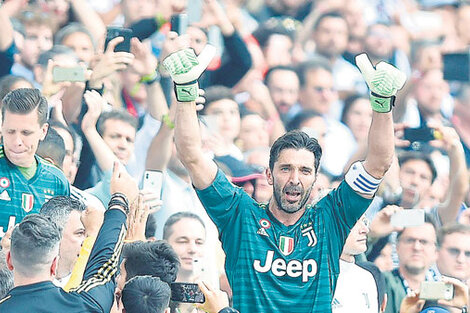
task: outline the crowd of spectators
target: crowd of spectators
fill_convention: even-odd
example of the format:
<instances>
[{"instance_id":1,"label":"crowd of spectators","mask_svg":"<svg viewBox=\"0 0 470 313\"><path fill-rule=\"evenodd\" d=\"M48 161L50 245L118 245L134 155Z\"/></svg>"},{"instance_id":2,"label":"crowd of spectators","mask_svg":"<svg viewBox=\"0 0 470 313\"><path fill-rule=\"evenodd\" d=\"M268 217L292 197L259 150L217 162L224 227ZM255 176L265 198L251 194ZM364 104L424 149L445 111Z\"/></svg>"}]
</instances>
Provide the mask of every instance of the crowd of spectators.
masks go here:
<instances>
[{"instance_id":1,"label":"crowd of spectators","mask_svg":"<svg viewBox=\"0 0 470 313\"><path fill-rule=\"evenodd\" d=\"M122 257L113 306L98 304L104 312L139 312L133 300L152 288L159 292L155 297L163 310L186 312L203 310L192 305L169 302L168 284L175 282L198 282L209 300L222 299L219 304L203 308L232 313L219 289L233 295L224 270L225 257L220 243L218 231L199 200L189 174L177 156L174 137L176 107L172 79L160 63L174 50L178 35L171 31L170 17L186 13L190 24L179 38L200 54L207 42L217 47L218 53L198 81L205 100L198 112L203 148L228 178L259 203L269 203L273 190L266 177L271 144L289 130L301 130L319 141L323 154L309 201L313 205L338 185L353 162L364 159L368 150L368 135L373 113L368 98L369 90L354 61L356 55L365 51L374 65L384 60L408 75L406 85L398 92L393 113L395 132L395 158L368 210L350 233L359 248L347 240L340 267L350 276L340 276L332 312L420 312L422 304L416 296L423 281L457 279L456 290L470 284L470 224L469 193L470 139L470 2L458 0L43 0L3 0L0 7L0 89L2 121L2 145L0 151L0 295L0 304L8 302L10 288L21 286L37 267L10 254L10 238L38 240L40 248L16 246L17 251L48 254L27 256L53 265L53 276L44 276L44 268L37 268L38 273L66 291L80 290L93 276L101 263L96 260L96 243L103 245L102 224L118 218L116 213L103 217L107 207L118 206L116 189L131 200L131 192L115 181L116 162L124 174L136 181L141 191L130 206L124 243ZM113 50L123 39L114 38L105 46L106 29L111 25L132 29L130 52ZM411 209L425 211L425 224L401 227L391 222L395 213ZM146 171L163 171L161 192L142 186ZM76 68L85 78L57 80L55 69ZM429 131L431 137L412 139L409 130ZM364 281L363 297L346 295ZM362 270L372 274L376 288L372 293ZM22 230L12 231L25 217L27 222ZM44 224L48 234L34 234ZM51 257L57 248L59 259ZM50 247L40 246L49 240Z\"/></svg>"}]
</instances>

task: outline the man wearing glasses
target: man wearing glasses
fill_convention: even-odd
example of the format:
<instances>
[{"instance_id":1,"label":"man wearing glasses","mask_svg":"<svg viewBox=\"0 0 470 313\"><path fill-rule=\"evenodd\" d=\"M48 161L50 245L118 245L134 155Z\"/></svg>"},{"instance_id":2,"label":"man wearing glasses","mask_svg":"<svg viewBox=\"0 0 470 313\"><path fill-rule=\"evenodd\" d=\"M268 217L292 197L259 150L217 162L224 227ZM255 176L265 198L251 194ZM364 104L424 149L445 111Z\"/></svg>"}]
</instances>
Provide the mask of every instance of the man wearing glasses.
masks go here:
<instances>
[{"instance_id":1,"label":"man wearing glasses","mask_svg":"<svg viewBox=\"0 0 470 313\"><path fill-rule=\"evenodd\" d=\"M437 256L436 239L437 241L435 223L430 215L425 215L425 223L419 226L405 228L405 229L397 234L397 244L396 248L399 260L399 267L390 272L385 273L386 283L386 292L388 296L388 302L385 313L394 313L399 312L400 306L402 301L405 296L413 291L419 293L421 282L437 280L433 271L429 271L431 267L436 261Z\"/></svg>"},{"instance_id":2,"label":"man wearing glasses","mask_svg":"<svg viewBox=\"0 0 470 313\"><path fill-rule=\"evenodd\" d=\"M437 240L438 250L436 262L439 272L443 275L459 279L460 280L465 283L470 279L470 226L459 224L451 224L443 227L439 230Z\"/></svg>"}]
</instances>

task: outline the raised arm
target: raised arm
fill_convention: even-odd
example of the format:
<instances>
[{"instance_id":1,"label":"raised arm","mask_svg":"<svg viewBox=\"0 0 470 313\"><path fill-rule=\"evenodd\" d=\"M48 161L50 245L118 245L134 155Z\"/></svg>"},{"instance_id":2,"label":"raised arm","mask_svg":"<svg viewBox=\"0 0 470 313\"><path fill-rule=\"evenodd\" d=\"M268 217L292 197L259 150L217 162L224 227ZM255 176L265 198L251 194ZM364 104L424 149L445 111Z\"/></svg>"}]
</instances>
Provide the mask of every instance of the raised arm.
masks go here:
<instances>
[{"instance_id":1,"label":"raised arm","mask_svg":"<svg viewBox=\"0 0 470 313\"><path fill-rule=\"evenodd\" d=\"M179 158L189 172L193 185L198 189L203 189L209 186L216 177L217 167L213 161L203 153L198 119L196 113L196 105L195 101L198 95L198 88L197 79L206 68L215 53L215 49L211 46L207 46L197 58L193 50L187 48L170 54L163 62L163 64L172 77L175 84L175 90L177 101L175 125L175 141Z\"/></svg>"},{"instance_id":2,"label":"raised arm","mask_svg":"<svg viewBox=\"0 0 470 313\"><path fill-rule=\"evenodd\" d=\"M403 87L406 79L406 75L388 63L381 62L374 68L365 54L362 54L356 57L356 63L361 71L371 91L370 97L373 114L372 123L369 131L368 140L368 151L363 165L366 172L377 179L381 179L385 174L392 162L394 154L394 132L392 112L391 113L396 92Z\"/></svg>"}]
</instances>

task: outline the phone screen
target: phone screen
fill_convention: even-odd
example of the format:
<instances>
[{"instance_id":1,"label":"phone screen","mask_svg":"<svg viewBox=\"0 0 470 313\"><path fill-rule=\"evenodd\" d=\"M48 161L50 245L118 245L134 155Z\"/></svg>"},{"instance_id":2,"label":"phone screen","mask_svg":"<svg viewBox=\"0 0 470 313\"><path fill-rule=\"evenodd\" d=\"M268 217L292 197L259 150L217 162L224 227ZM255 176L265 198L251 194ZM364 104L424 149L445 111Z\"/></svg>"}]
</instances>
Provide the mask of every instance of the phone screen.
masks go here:
<instances>
[{"instance_id":1,"label":"phone screen","mask_svg":"<svg viewBox=\"0 0 470 313\"><path fill-rule=\"evenodd\" d=\"M53 81L56 82L84 82L85 80L85 72L83 67L81 66L69 67L62 67L56 66L52 68L52 73Z\"/></svg>"},{"instance_id":2,"label":"phone screen","mask_svg":"<svg viewBox=\"0 0 470 313\"><path fill-rule=\"evenodd\" d=\"M170 285L171 289L171 299L172 301L188 303L205 303L205 297L201 290L200 290L198 285L193 283L173 283Z\"/></svg>"},{"instance_id":3,"label":"phone screen","mask_svg":"<svg viewBox=\"0 0 470 313\"><path fill-rule=\"evenodd\" d=\"M170 22L171 26L171 30L179 34L177 35L182 35L186 33L186 31L188 24L188 16L185 14L179 14L171 16L171 20Z\"/></svg>"},{"instance_id":4,"label":"phone screen","mask_svg":"<svg viewBox=\"0 0 470 313\"><path fill-rule=\"evenodd\" d=\"M410 227L423 225L425 222L425 215L424 210L420 209L406 209L397 212L391 216L391 225L397 227Z\"/></svg>"},{"instance_id":5,"label":"phone screen","mask_svg":"<svg viewBox=\"0 0 470 313\"><path fill-rule=\"evenodd\" d=\"M422 127L418 128L405 128L404 131L404 139L409 141L412 142L427 142L435 139L434 133L434 129L433 128L425 127Z\"/></svg>"}]
</instances>

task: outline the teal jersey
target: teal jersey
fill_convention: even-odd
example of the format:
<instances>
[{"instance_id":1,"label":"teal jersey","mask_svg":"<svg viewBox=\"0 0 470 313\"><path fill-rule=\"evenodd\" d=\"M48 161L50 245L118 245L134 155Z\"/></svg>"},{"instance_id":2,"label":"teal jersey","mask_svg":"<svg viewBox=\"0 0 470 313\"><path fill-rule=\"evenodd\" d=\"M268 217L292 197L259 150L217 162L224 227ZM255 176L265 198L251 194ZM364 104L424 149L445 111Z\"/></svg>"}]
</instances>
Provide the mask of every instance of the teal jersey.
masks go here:
<instances>
[{"instance_id":1,"label":"teal jersey","mask_svg":"<svg viewBox=\"0 0 470 313\"><path fill-rule=\"evenodd\" d=\"M3 146L0 146L0 237L3 237L8 228L16 224L20 223L25 216L32 213L38 213L41 207L46 201L55 196L64 195L70 195L70 187L68 182L62 171L49 162L35 155L37 163L36 173L31 179L27 180L16 166L8 160L4 154Z\"/></svg>"},{"instance_id":2,"label":"teal jersey","mask_svg":"<svg viewBox=\"0 0 470 313\"><path fill-rule=\"evenodd\" d=\"M260 205L241 189L231 184L220 170L213 183L207 189L196 191L207 212L218 228L223 248L226 254L226 273L233 291L233 306L243 313L282 312L308 313L313 312L331 312L331 304L339 272L339 261L344 243L351 229L370 204L371 199L366 199L358 194L344 181L314 206L307 207L305 212L295 225L286 226L279 222L267 209L267 205Z\"/></svg>"}]
</instances>

